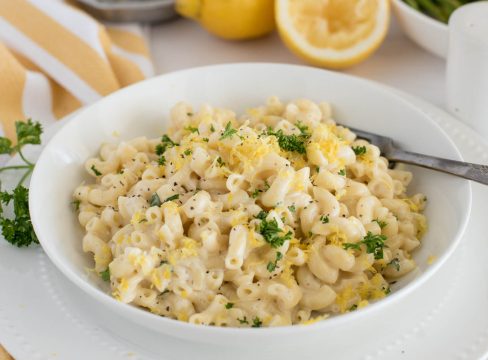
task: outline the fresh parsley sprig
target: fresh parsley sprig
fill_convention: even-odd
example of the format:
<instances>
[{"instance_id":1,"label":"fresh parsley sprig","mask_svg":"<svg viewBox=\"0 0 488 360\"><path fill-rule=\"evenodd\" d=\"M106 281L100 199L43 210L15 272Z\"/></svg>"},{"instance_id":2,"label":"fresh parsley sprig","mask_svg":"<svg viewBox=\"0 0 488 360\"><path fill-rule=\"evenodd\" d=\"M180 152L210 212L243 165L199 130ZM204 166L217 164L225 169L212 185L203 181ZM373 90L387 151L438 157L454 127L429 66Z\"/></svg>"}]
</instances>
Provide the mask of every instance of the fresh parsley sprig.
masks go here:
<instances>
[{"instance_id":1,"label":"fresh parsley sprig","mask_svg":"<svg viewBox=\"0 0 488 360\"><path fill-rule=\"evenodd\" d=\"M13 165L0 168L0 172L8 170L23 169L27 170L17 185L21 185L32 172L35 164L28 160L24 155L22 151L23 147L28 144L37 145L41 143L40 137L42 133L42 127L40 123L36 122L34 123L30 118L25 122L16 121L15 125L17 138L17 144L13 145L11 140L5 137L0 137L0 154L6 154L11 155L18 153L25 164L23 165Z\"/></svg>"},{"instance_id":2,"label":"fresh parsley sprig","mask_svg":"<svg viewBox=\"0 0 488 360\"><path fill-rule=\"evenodd\" d=\"M13 165L0 168L0 172L10 170L25 170L25 172L12 192L4 191L0 191L0 224L4 238L10 243L18 247L28 246L33 243L39 243L38 239L33 229L30 216L28 200L29 196L29 190L23 186L24 182L33 171L35 164L27 159L22 152L24 146L29 144L34 145L38 145L41 143L42 125L29 119L25 122L18 121L15 124L17 139L17 144L13 145L12 141L5 137L0 137L0 154L6 154L11 155L18 153L20 157L23 161L25 165ZM8 206L12 201L14 218L6 218L4 206Z\"/></svg>"}]
</instances>

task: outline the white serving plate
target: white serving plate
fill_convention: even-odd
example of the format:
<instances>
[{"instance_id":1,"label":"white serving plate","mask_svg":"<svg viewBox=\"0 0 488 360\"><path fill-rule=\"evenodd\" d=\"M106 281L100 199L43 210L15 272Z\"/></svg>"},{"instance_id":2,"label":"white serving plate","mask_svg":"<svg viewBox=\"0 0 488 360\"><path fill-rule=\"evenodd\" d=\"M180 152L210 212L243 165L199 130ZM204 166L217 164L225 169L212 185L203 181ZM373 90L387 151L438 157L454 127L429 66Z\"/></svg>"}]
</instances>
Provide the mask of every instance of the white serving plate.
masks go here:
<instances>
[{"instance_id":1,"label":"white serving plate","mask_svg":"<svg viewBox=\"0 0 488 360\"><path fill-rule=\"evenodd\" d=\"M393 10L405 34L412 40L426 50L442 58L446 58L447 56L449 37L448 27L447 25L424 14L414 9L401 0L392 0Z\"/></svg>"},{"instance_id":2,"label":"white serving plate","mask_svg":"<svg viewBox=\"0 0 488 360\"><path fill-rule=\"evenodd\" d=\"M121 139L129 139L140 135L157 136L161 131L170 108L182 98L194 104L209 103L234 109L241 112L246 108L263 102L266 97L273 94L288 100L301 96L318 101L326 99L334 105L337 120L345 124L392 136L405 149L459 160L460 155L450 140L437 125L415 107L393 93L373 83L340 74L305 67L273 64L236 64L206 67L177 72L142 82L111 95L76 115L47 145L38 162L31 181L30 208L34 226L45 251L53 263L75 284L95 299L104 310L100 316L112 312L151 331L154 336L169 335L192 341L220 344L247 346L251 341L255 346L286 343L292 345L321 339L329 350L342 348L348 344L348 335L352 326L366 333L374 324L381 323L386 327L391 327L387 320L396 314L398 305L412 294L421 290L429 279L448 259L458 245L470 212L471 192L469 183L461 179L415 167L411 192L421 191L429 196L429 205L426 212L431 228L423 240L424 244L414 256L419 268L393 286L393 293L385 299L362 310L329 319L312 325L261 329L241 329L197 326L157 316L137 308L120 303L108 295L106 289L87 275L86 268L93 267L91 258L81 251L82 232L70 207L71 196L74 188L83 181L83 163L97 152L102 142L114 141L113 132L117 131ZM427 258L434 254L439 258L431 267L427 263ZM116 324L113 331L123 331L128 328ZM113 316L107 314L107 323ZM129 329L128 336L136 330Z\"/></svg>"},{"instance_id":3,"label":"white serving plate","mask_svg":"<svg viewBox=\"0 0 488 360\"><path fill-rule=\"evenodd\" d=\"M169 337L158 337L155 342L146 331L137 332L127 337L122 337L110 329L117 322L125 328L128 323L111 317L107 324L107 312L82 291L77 288L52 265L40 247L19 250L0 240L0 282L3 286L0 295L0 342L17 360L46 359L123 359L138 360L147 359L174 360L188 359L213 360L227 357L238 360L251 358L254 345L244 351L188 343ZM255 359L306 360L327 357L335 359L413 359L486 359L488 351L488 283L483 280L488 268L485 257L488 250L486 214L488 210L488 187L474 185L474 206L470 222L461 247L419 296L410 296L388 321L393 324L393 331L387 327L375 326L366 333L361 333L354 327L350 329L349 345L336 352L325 348L320 341L311 345L302 346L298 344L291 349L279 347L262 350L256 355ZM403 94L406 99L439 124L455 142L467 161L488 163L488 145L470 129L444 112L425 102ZM20 176L14 173L1 178L6 188L14 186ZM63 125L59 123L47 129L43 144ZM27 150L27 157L34 159L38 157L38 148ZM11 163L20 163L17 156ZM416 311L406 311L412 307Z\"/></svg>"}]
</instances>

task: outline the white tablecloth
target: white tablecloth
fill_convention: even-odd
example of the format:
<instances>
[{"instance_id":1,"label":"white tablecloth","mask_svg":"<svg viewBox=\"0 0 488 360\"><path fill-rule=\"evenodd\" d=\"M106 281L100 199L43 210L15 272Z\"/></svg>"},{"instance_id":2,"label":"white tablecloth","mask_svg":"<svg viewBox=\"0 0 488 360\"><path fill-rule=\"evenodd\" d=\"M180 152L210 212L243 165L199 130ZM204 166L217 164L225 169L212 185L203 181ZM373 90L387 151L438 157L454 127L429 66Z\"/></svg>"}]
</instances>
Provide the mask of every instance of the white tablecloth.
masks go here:
<instances>
[{"instance_id":1,"label":"white tablecloth","mask_svg":"<svg viewBox=\"0 0 488 360\"><path fill-rule=\"evenodd\" d=\"M254 40L237 42L221 40L209 34L196 23L185 19L178 19L171 22L155 26L148 30L151 41L151 47L157 74L193 67L221 63L244 62L273 62L282 63L305 64L302 60L293 55L281 42L276 32L267 37ZM344 72L346 73L377 81L410 93L441 107L445 106L445 61L428 53L406 38L397 24L393 21L388 36L381 48L366 61Z\"/></svg>"}]
</instances>

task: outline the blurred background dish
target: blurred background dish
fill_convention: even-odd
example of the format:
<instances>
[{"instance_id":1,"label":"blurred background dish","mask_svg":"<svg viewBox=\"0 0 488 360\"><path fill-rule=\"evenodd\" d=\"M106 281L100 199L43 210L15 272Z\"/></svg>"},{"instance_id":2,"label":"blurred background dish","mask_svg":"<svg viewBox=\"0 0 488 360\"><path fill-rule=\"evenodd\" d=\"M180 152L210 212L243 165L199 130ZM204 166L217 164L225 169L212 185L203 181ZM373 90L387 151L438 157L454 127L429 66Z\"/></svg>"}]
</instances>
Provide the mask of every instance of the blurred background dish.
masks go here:
<instances>
[{"instance_id":1,"label":"blurred background dish","mask_svg":"<svg viewBox=\"0 0 488 360\"><path fill-rule=\"evenodd\" d=\"M423 48L431 53L436 55L442 58L446 58L448 46L448 26L445 24L415 9L408 5L402 0L392 0L392 4L393 10L403 30L408 37Z\"/></svg>"},{"instance_id":2,"label":"blurred background dish","mask_svg":"<svg viewBox=\"0 0 488 360\"><path fill-rule=\"evenodd\" d=\"M484 0L392 0L393 9L406 35L423 48L432 53L443 58L447 58L448 44L448 23L451 16L458 8L471 3L481 2Z\"/></svg>"},{"instance_id":3,"label":"blurred background dish","mask_svg":"<svg viewBox=\"0 0 488 360\"><path fill-rule=\"evenodd\" d=\"M138 22L151 23L167 21L177 16L174 6L174 0L77 0L82 8L94 16L102 20L117 22Z\"/></svg>"}]
</instances>

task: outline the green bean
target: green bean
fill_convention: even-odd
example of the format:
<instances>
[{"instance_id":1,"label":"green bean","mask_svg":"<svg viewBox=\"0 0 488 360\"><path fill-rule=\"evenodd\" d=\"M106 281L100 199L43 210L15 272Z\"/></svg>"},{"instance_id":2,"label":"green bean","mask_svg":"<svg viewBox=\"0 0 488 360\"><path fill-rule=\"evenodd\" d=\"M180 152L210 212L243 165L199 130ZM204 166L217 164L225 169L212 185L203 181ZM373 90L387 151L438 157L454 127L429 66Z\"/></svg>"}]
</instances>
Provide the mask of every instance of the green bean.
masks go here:
<instances>
[{"instance_id":1,"label":"green bean","mask_svg":"<svg viewBox=\"0 0 488 360\"><path fill-rule=\"evenodd\" d=\"M447 18L443 13L441 10L433 1L429 0L418 0L418 2L421 7L427 14L436 19L443 22L447 22Z\"/></svg>"},{"instance_id":2,"label":"green bean","mask_svg":"<svg viewBox=\"0 0 488 360\"><path fill-rule=\"evenodd\" d=\"M481 0L402 0L406 3L413 8L426 14L442 22L447 23L452 13L458 8L468 3L476 2Z\"/></svg>"},{"instance_id":3,"label":"green bean","mask_svg":"<svg viewBox=\"0 0 488 360\"><path fill-rule=\"evenodd\" d=\"M405 2L406 3L413 8L417 10L421 10L420 9L416 1L417 0L404 0Z\"/></svg>"}]
</instances>

